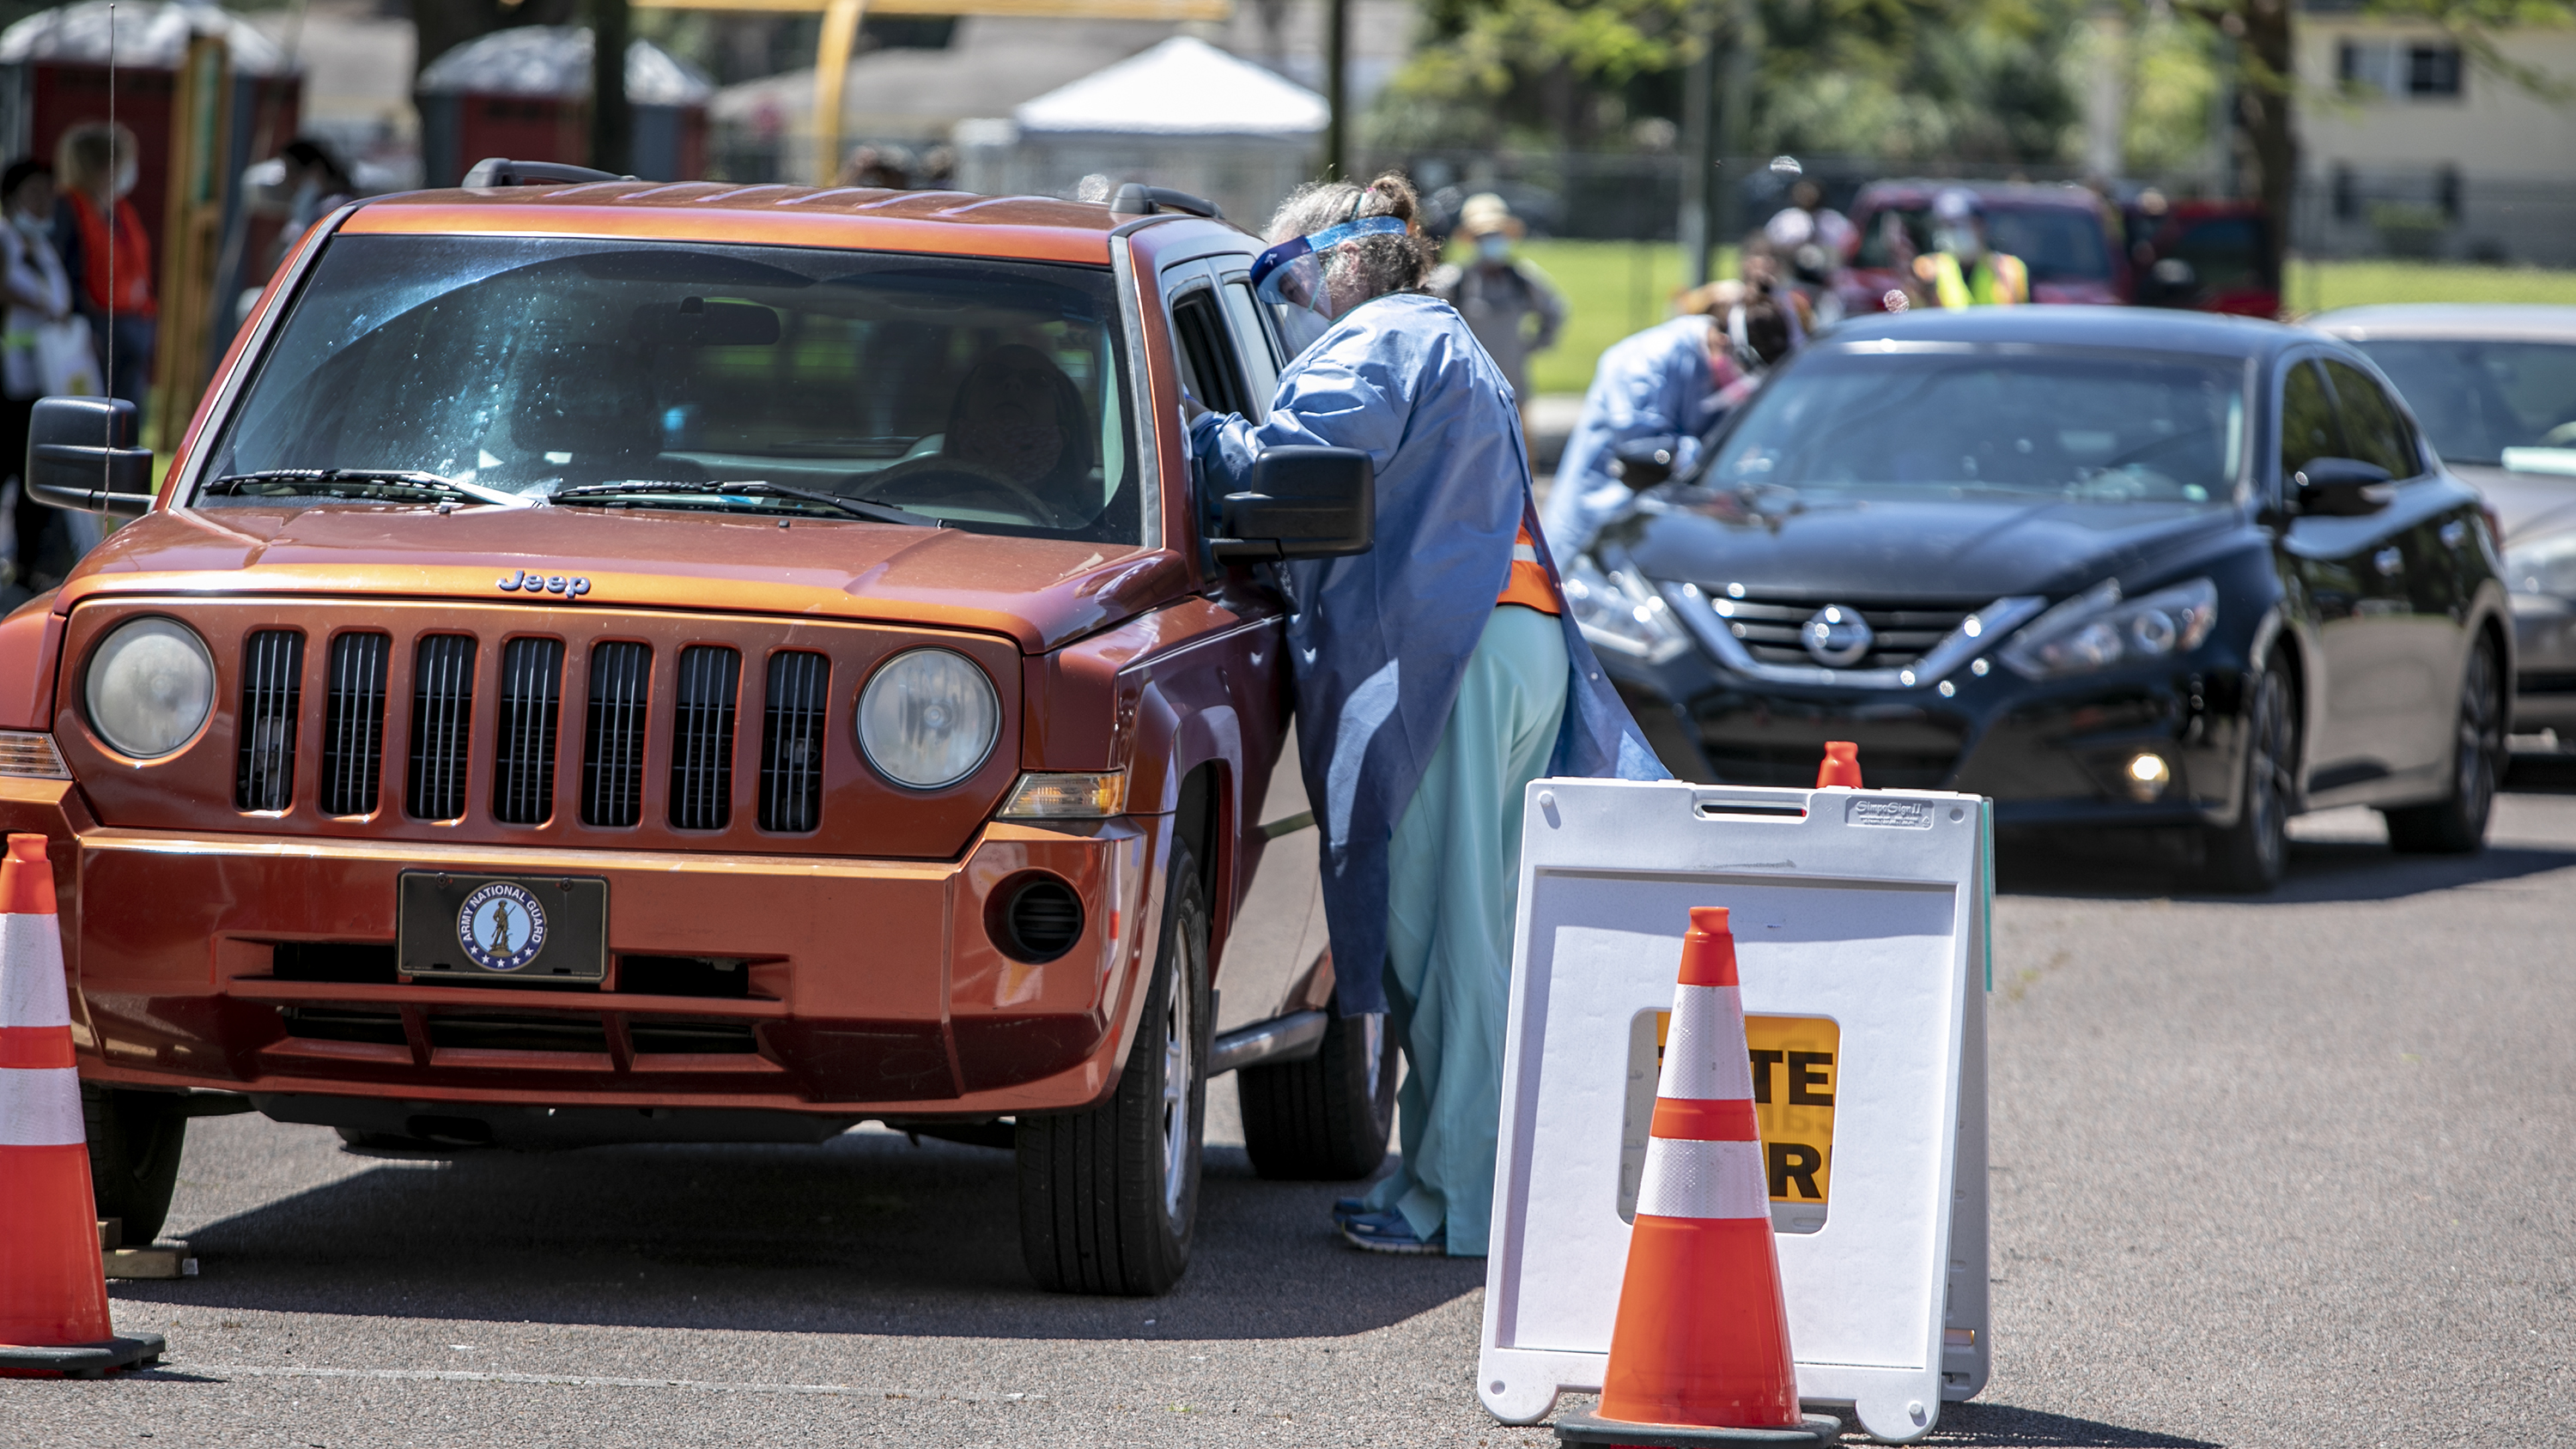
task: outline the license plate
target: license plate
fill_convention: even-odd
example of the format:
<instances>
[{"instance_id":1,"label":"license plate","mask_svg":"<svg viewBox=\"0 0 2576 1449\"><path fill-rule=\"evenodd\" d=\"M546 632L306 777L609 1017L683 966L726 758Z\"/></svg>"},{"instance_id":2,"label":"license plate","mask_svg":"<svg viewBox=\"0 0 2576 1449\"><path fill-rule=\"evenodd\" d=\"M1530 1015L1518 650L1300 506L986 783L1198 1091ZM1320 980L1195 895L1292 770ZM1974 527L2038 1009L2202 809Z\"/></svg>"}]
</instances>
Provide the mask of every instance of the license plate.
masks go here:
<instances>
[{"instance_id":1,"label":"license plate","mask_svg":"<svg viewBox=\"0 0 2576 1449\"><path fill-rule=\"evenodd\" d=\"M1775 1231L1798 1233L1818 1232L1827 1222L1833 1142L1834 1094L1839 1072L1839 1026L1829 1017L1746 1016L1746 1030L1755 1094L1755 1115L1762 1138ZM1670 1012L1650 1009L1633 1018L1622 1142L1619 1212L1632 1223Z\"/></svg>"},{"instance_id":2,"label":"license plate","mask_svg":"<svg viewBox=\"0 0 2576 1449\"><path fill-rule=\"evenodd\" d=\"M600 982L606 975L607 881L595 877L515 876L409 871L399 875L398 954L401 973L417 978L472 979L481 981Z\"/></svg>"}]
</instances>

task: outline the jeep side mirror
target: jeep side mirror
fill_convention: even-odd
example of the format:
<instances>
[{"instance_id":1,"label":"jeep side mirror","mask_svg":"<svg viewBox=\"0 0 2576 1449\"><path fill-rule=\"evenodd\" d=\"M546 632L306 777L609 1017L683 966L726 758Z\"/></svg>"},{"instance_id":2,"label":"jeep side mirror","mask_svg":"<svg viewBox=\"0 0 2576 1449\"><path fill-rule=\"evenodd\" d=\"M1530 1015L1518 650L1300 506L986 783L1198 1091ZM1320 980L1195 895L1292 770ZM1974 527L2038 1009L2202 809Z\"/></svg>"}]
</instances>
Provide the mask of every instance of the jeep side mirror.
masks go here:
<instances>
[{"instance_id":1,"label":"jeep side mirror","mask_svg":"<svg viewBox=\"0 0 2576 1449\"><path fill-rule=\"evenodd\" d=\"M138 515L148 511L153 501L152 451L133 446L137 429L137 408L127 400L80 396L39 398L32 407L25 473L27 495L36 501L56 508Z\"/></svg>"},{"instance_id":2,"label":"jeep side mirror","mask_svg":"<svg viewBox=\"0 0 2576 1449\"><path fill-rule=\"evenodd\" d=\"M1268 449L1255 460L1248 489L1221 497L1217 508L1220 536L1210 541L1215 557L1222 562L1328 557L1364 553L1372 547L1374 519L1374 466L1369 454L1357 449L1311 446L1281 446Z\"/></svg>"},{"instance_id":3,"label":"jeep side mirror","mask_svg":"<svg viewBox=\"0 0 2576 1449\"><path fill-rule=\"evenodd\" d=\"M2299 513L2321 516L2344 517L2369 516L2388 506L2391 474L2378 465L2350 458L2320 457L2309 460L2303 468L2292 475L2292 492Z\"/></svg>"},{"instance_id":4,"label":"jeep side mirror","mask_svg":"<svg viewBox=\"0 0 2576 1449\"><path fill-rule=\"evenodd\" d=\"M1631 490L1640 492L1668 480L1672 475L1678 440L1667 436L1625 441L1616 445L1606 471L1626 484Z\"/></svg>"}]
</instances>

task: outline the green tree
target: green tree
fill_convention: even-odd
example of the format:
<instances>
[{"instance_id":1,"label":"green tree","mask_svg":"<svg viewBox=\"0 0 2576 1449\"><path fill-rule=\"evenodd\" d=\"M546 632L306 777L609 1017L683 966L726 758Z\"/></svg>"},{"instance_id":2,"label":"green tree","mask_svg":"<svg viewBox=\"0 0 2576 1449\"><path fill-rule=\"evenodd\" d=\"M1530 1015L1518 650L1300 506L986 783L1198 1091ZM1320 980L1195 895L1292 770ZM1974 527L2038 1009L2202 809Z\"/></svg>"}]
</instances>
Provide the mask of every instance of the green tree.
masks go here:
<instances>
[{"instance_id":1,"label":"green tree","mask_svg":"<svg viewBox=\"0 0 2576 1449\"><path fill-rule=\"evenodd\" d=\"M1749 0L1750 31L1759 47L1742 149L1853 153L1908 160L1940 157L1999 162L2043 162L2067 155L2078 110L2063 64L2081 0ZM1371 132L1380 145L1592 148L1624 145L1638 120L1681 118L1684 71L1697 56L1711 14L1740 15L1729 0L1425 0L1418 51L1380 100Z\"/></svg>"}]
</instances>

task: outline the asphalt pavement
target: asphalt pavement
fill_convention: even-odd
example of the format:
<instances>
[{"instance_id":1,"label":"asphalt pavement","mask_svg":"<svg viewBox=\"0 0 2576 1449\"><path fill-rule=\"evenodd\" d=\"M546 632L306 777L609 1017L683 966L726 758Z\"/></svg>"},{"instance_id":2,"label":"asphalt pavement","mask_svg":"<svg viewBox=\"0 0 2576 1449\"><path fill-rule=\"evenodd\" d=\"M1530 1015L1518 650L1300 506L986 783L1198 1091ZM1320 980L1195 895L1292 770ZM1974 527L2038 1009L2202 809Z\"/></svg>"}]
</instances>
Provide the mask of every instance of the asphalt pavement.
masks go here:
<instances>
[{"instance_id":1,"label":"asphalt pavement","mask_svg":"<svg viewBox=\"0 0 2576 1449\"><path fill-rule=\"evenodd\" d=\"M346 1155L330 1132L239 1116L195 1123L170 1231L197 1245L202 1277L114 1287L118 1327L169 1336L161 1370L99 1383L0 1381L0 1445L860 1445L1502 1445L1550 1443L1547 1430L1493 1426L1472 1396L1482 1262L1373 1258L1342 1247L1325 1222L1334 1187L1260 1183L1236 1146L1211 1146L1195 1264L1164 1300L1079 1300L1032 1292L1019 1269L1008 1154L862 1130L822 1148L642 1148L404 1163ZM1932 1443L2042 1446L2576 1444L2576 1053L2576 768L2524 769L2479 858L2397 858L2363 811L2300 821L2289 884L2263 901L2183 896L2153 850L2006 853L1992 1006L1995 1377L1980 1402L1946 1408ZM1230 1086L1218 1085L1211 1142L1238 1142Z\"/></svg>"}]
</instances>

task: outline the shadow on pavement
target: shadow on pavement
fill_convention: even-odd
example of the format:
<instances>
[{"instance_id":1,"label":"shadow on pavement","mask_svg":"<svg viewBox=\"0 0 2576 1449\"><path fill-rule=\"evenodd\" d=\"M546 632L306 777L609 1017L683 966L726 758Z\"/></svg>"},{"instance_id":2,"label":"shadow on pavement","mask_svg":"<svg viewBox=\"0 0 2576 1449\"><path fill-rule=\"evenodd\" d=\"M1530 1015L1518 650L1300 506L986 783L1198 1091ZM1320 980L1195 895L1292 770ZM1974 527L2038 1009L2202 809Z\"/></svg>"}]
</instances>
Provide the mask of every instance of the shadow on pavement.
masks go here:
<instances>
[{"instance_id":1,"label":"shadow on pavement","mask_svg":"<svg viewBox=\"0 0 2576 1449\"><path fill-rule=\"evenodd\" d=\"M1329 1204L1350 1186L1258 1181L1240 1148L1209 1148L1192 1265L1178 1289L1163 1299L1096 1299L1044 1294L1031 1287L1019 1260L1014 1159L1005 1151L858 1133L818 1147L623 1147L548 1154L480 1153L445 1162L387 1165L201 1227L189 1235L207 1269L200 1279L118 1284L118 1298L285 1312L798 1332L1054 1339L1255 1339L1349 1335L1399 1322L1482 1287L1483 1260L1392 1258L1353 1251L1330 1231Z\"/></svg>"},{"instance_id":2,"label":"shadow on pavement","mask_svg":"<svg viewBox=\"0 0 2576 1449\"><path fill-rule=\"evenodd\" d=\"M2004 893L2107 900L2170 897L2250 905L2383 901L2576 867L2576 850L2493 844L2473 856L2399 855L2382 840L2292 840L2286 880L2275 891L2260 896L2204 891L2197 882L2198 842L2180 831L2107 831L2004 834L1997 839L1997 888ZM2576 769L2527 776L2528 764L2518 762L2511 786L2517 792L2549 791L2551 780L2564 777L2564 790L2576 793Z\"/></svg>"},{"instance_id":3,"label":"shadow on pavement","mask_svg":"<svg viewBox=\"0 0 2576 1449\"><path fill-rule=\"evenodd\" d=\"M1920 1442L1926 1445L1995 1446L1999 1449L2221 1449L2219 1443L2004 1405L1970 1402L1944 1406L1935 1431Z\"/></svg>"}]
</instances>

